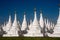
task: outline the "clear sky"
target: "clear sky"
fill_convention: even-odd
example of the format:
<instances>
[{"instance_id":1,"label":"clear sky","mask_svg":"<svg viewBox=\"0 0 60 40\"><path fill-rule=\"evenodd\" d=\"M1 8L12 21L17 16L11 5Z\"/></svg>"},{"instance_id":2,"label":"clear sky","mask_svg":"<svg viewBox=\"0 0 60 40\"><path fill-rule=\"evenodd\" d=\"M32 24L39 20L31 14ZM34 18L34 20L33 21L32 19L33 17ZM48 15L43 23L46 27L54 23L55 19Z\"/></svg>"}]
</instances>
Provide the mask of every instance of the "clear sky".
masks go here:
<instances>
[{"instance_id":1,"label":"clear sky","mask_svg":"<svg viewBox=\"0 0 60 40\"><path fill-rule=\"evenodd\" d=\"M16 10L17 11L17 15L18 19L22 22L24 13L25 10L26 13L27 21L29 21L31 16L32 20L34 19L34 8L36 8L37 12L37 17L39 20L40 10L41 8L43 12L42 15L43 13L43 17L56 22L57 18L59 13L58 14L59 11L58 10L59 6L58 5L60 2L59 0L0 0L0 23L4 23L3 22L8 20L9 14L12 16L12 22L14 18L14 11Z\"/></svg>"}]
</instances>

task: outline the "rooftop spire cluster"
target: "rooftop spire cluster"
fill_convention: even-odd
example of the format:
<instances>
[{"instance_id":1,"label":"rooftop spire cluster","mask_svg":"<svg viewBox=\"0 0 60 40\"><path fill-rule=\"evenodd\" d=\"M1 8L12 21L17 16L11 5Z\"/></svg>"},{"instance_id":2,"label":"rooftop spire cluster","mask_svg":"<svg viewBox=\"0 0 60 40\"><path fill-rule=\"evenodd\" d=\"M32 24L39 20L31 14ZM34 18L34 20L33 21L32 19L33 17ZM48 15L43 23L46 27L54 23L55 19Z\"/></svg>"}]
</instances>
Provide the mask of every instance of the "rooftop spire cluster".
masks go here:
<instances>
[{"instance_id":1,"label":"rooftop spire cluster","mask_svg":"<svg viewBox=\"0 0 60 40\"><path fill-rule=\"evenodd\" d=\"M14 17L14 21L13 22L11 21L11 16L9 15L9 21L5 24L5 21L4 24L2 25L2 29L6 32L6 34L3 34L3 37L15 37L15 36L18 37L18 36L28 36L28 37L47 37L48 35L49 37L60 37L60 34L59 33L60 33L60 21L59 20L60 20L60 14L58 18L56 26L54 23L45 18L43 18L43 13L42 13L42 10L40 10L40 19L39 20L37 18L36 8L34 8L34 20L32 21L32 19L30 19L30 21L28 23L26 19L26 13L24 12L24 18L23 18L23 21L22 24L19 22L19 20L17 20L17 15L16 15L16 11L15 11L15 17ZM59 8L59 13L60 13L60 8ZM30 24L28 24L30 22ZM31 18L32 18L32 17Z\"/></svg>"}]
</instances>

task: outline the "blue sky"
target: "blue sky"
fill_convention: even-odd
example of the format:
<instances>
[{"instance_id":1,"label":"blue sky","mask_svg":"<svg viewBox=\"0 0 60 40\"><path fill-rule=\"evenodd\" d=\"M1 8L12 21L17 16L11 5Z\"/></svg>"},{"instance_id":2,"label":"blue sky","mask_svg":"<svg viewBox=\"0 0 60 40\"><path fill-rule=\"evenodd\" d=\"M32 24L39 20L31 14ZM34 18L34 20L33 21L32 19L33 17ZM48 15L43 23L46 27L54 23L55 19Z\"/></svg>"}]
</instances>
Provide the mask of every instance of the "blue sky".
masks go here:
<instances>
[{"instance_id":1,"label":"blue sky","mask_svg":"<svg viewBox=\"0 0 60 40\"><path fill-rule=\"evenodd\" d=\"M59 12L58 14L59 10L58 12L59 6L58 5L60 2L59 0L0 0L0 23L3 23L4 21L8 21L9 13L12 17L12 22L14 18L14 12L16 9L17 13L18 21L19 19L22 23L24 12L25 10L26 13L27 21L29 21L31 16L32 20L34 19L34 8L36 8L37 12L37 17L39 20L40 10L41 8L43 12L43 17L53 21L56 22L56 21L58 17Z\"/></svg>"}]
</instances>

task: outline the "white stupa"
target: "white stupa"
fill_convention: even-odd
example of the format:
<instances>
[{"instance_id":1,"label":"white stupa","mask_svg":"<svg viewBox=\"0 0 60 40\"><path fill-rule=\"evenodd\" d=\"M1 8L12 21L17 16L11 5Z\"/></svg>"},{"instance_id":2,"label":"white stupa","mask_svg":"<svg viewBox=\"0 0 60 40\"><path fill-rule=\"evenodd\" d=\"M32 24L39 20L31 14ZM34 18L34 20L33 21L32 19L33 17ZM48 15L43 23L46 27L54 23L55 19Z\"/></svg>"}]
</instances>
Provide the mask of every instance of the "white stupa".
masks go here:
<instances>
[{"instance_id":1,"label":"white stupa","mask_svg":"<svg viewBox=\"0 0 60 40\"><path fill-rule=\"evenodd\" d=\"M5 22L4 25L3 30L7 32L10 30L12 25L11 16L9 14L9 20L5 26Z\"/></svg>"},{"instance_id":2,"label":"white stupa","mask_svg":"<svg viewBox=\"0 0 60 40\"><path fill-rule=\"evenodd\" d=\"M2 35L5 36L11 37L15 37L19 36L18 33L19 29L18 26L19 26L17 21L16 12L15 10L15 18L10 30L8 31L6 35ZM9 25L8 24L8 26L9 26Z\"/></svg>"},{"instance_id":3,"label":"white stupa","mask_svg":"<svg viewBox=\"0 0 60 40\"><path fill-rule=\"evenodd\" d=\"M34 37L42 37L44 35L41 34L41 30L36 16L36 11L34 11L34 18L33 23L30 24L29 28L28 33L23 36Z\"/></svg>"},{"instance_id":4,"label":"white stupa","mask_svg":"<svg viewBox=\"0 0 60 40\"><path fill-rule=\"evenodd\" d=\"M22 30L26 30L27 26L27 24L25 12L24 13L24 18L22 24L21 30L24 31Z\"/></svg>"},{"instance_id":5,"label":"white stupa","mask_svg":"<svg viewBox=\"0 0 60 40\"><path fill-rule=\"evenodd\" d=\"M60 7L59 9L59 14L57 22L57 24L55 25L53 34L49 35L51 37L60 37Z\"/></svg>"},{"instance_id":6,"label":"white stupa","mask_svg":"<svg viewBox=\"0 0 60 40\"><path fill-rule=\"evenodd\" d=\"M16 10L15 12L15 18L11 29L9 33L10 34L12 35L10 36L20 36L18 34L19 28L17 27L19 27L16 15Z\"/></svg>"},{"instance_id":7,"label":"white stupa","mask_svg":"<svg viewBox=\"0 0 60 40\"><path fill-rule=\"evenodd\" d=\"M40 15L40 19L39 23L42 29L44 27L44 23L42 13L41 11Z\"/></svg>"},{"instance_id":8,"label":"white stupa","mask_svg":"<svg viewBox=\"0 0 60 40\"><path fill-rule=\"evenodd\" d=\"M59 9L59 14L58 18L57 23L54 28L54 33L52 34L56 34L53 36L58 37L60 37L60 7Z\"/></svg>"},{"instance_id":9,"label":"white stupa","mask_svg":"<svg viewBox=\"0 0 60 40\"><path fill-rule=\"evenodd\" d=\"M11 16L9 15L9 19L8 22L6 24L4 23L4 25L1 25L3 27L3 31L6 31L7 34L4 34L3 37L17 37L20 36L22 34L22 36L25 36L25 37L43 37L44 36L45 37L45 36L49 36L49 37L60 37L60 8L59 8L59 16L58 16L58 19L57 22L55 26L53 22L49 21L48 19L47 20L46 19L43 19L42 12L40 13L40 20L38 22L37 15L36 15L36 7L34 12L34 20L32 21L32 19L30 20L30 25L29 22L27 22L27 20L26 20L26 16L24 11L24 18L23 19L22 26L19 21L17 19L16 11L15 11L15 17L14 17L14 20L12 25L12 20L11 20ZM21 31L22 33L20 33ZM54 30L52 31L52 30ZM53 31L55 31L53 32ZM27 23L28 23L28 24ZM20 34L19 34L20 33Z\"/></svg>"}]
</instances>

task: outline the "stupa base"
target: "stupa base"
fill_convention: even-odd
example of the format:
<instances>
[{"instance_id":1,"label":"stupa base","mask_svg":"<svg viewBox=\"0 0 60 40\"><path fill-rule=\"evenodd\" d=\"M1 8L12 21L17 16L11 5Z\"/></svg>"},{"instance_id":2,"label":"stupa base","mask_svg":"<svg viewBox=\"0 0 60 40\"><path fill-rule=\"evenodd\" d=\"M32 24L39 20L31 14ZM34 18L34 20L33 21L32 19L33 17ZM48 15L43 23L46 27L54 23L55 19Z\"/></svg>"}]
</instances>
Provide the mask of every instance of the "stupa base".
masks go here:
<instances>
[{"instance_id":1,"label":"stupa base","mask_svg":"<svg viewBox=\"0 0 60 40\"><path fill-rule=\"evenodd\" d=\"M9 34L4 34L3 37L19 37L19 35Z\"/></svg>"},{"instance_id":2,"label":"stupa base","mask_svg":"<svg viewBox=\"0 0 60 40\"><path fill-rule=\"evenodd\" d=\"M31 34L26 34L23 36L28 37L43 37L43 35L41 33L40 35L36 34L35 35Z\"/></svg>"},{"instance_id":3,"label":"stupa base","mask_svg":"<svg viewBox=\"0 0 60 40\"><path fill-rule=\"evenodd\" d=\"M60 37L60 34L48 34L49 37Z\"/></svg>"}]
</instances>

